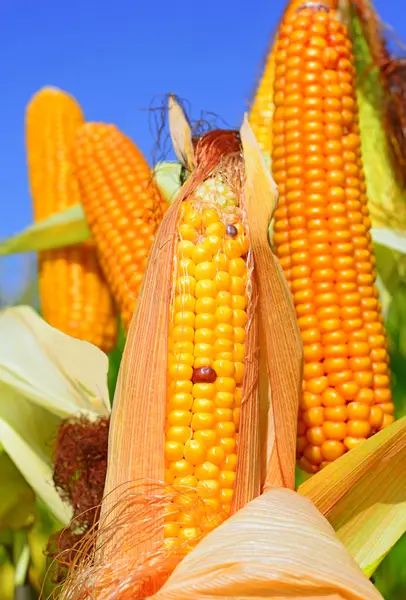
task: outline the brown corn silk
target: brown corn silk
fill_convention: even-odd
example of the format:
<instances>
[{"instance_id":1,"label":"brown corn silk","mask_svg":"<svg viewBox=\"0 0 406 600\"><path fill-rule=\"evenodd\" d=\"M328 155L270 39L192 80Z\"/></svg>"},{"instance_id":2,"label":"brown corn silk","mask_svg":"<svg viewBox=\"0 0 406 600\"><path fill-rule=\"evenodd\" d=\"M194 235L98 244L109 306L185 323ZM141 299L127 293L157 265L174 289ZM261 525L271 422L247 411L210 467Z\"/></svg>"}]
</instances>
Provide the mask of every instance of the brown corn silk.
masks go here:
<instances>
[{"instance_id":1,"label":"brown corn silk","mask_svg":"<svg viewBox=\"0 0 406 600\"><path fill-rule=\"evenodd\" d=\"M42 314L49 324L69 335L93 343L107 353L114 347L117 334L117 316L111 295L98 263L94 241L90 240L84 243L72 245L68 247L44 250L39 253L39 289ZM84 119L80 106L73 97L59 89L47 87L38 91L29 102L26 113L26 140L30 190L32 195L35 221L40 221L79 203L81 198L71 153L77 131L82 126Z\"/></svg>"},{"instance_id":2,"label":"brown corn silk","mask_svg":"<svg viewBox=\"0 0 406 600\"><path fill-rule=\"evenodd\" d=\"M193 157L189 157L196 167L165 216L152 247L143 285L130 327L121 367L111 419L107 476L98 534L96 538L97 550L90 562L74 566L62 596L66 598L144 598L158 590L179 561L209 530L260 493L266 482L260 471L260 401L258 393L258 305L263 313L267 350L266 357L271 370L272 409L265 409L277 427L269 425L268 430L272 432L267 485L283 485L293 488L295 453L295 432L301 373L301 348L292 304L286 283L269 247L267 233L268 219L273 211L276 197L262 158L254 158L260 152L246 123L244 150L248 155L245 171L239 135L232 131L214 131L194 141ZM224 207L223 215L239 216L236 225L251 240L250 231L253 226L253 239L245 259L248 266L247 294L248 298L244 369L239 420L237 465L232 488L232 502L225 511L224 501L220 508L187 478L168 481L165 458L169 396L171 375L168 353L173 314L172 301L176 292L173 275L178 265L179 225L191 201L194 208L208 199L210 184L229 187L240 206ZM203 528L197 536L174 540L165 538L165 525L173 525L172 507L181 507L184 514L192 509ZM259 302L256 287L256 251L262 276L268 267L272 271L263 287L269 298ZM260 168L258 183L253 171ZM179 130L187 125L181 118ZM269 402L267 392L262 404ZM198 196L204 187L204 198Z\"/></svg>"}]
</instances>

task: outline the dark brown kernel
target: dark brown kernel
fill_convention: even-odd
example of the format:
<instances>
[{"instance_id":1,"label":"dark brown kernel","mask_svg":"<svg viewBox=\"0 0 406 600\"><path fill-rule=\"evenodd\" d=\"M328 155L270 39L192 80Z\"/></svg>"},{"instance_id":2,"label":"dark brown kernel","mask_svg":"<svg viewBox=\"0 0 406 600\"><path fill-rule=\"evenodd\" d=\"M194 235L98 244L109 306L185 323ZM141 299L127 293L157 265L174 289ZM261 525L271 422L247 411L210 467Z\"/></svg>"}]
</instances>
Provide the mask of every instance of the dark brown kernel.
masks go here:
<instances>
[{"instance_id":1,"label":"dark brown kernel","mask_svg":"<svg viewBox=\"0 0 406 600\"><path fill-rule=\"evenodd\" d=\"M201 367L193 370L193 374L192 381L194 383L213 383L216 381L217 375L216 371L211 367Z\"/></svg>"},{"instance_id":2,"label":"dark brown kernel","mask_svg":"<svg viewBox=\"0 0 406 600\"><path fill-rule=\"evenodd\" d=\"M227 235L229 235L231 237L235 237L238 235L238 231L236 227L232 224L228 224L226 229Z\"/></svg>"}]
</instances>

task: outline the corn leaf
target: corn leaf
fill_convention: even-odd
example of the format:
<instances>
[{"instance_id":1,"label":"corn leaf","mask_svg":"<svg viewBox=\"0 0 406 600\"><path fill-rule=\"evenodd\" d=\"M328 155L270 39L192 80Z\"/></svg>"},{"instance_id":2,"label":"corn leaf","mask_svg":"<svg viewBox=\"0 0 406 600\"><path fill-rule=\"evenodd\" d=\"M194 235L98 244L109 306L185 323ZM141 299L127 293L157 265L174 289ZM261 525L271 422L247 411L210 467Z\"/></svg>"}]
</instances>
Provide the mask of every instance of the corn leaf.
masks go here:
<instances>
[{"instance_id":1,"label":"corn leaf","mask_svg":"<svg viewBox=\"0 0 406 600\"><path fill-rule=\"evenodd\" d=\"M34 519L35 509L35 496L32 490L6 453L3 450L0 454L0 530L4 530L9 528L16 529L22 528L31 525Z\"/></svg>"},{"instance_id":2,"label":"corn leaf","mask_svg":"<svg viewBox=\"0 0 406 600\"><path fill-rule=\"evenodd\" d=\"M357 99L358 103L363 163L367 186L367 191L372 222L374 227L384 227L391 223L401 229L406 229L406 205L404 199L404 191L394 171L391 153L383 118L383 109L384 93L379 66L375 64L353 2L345 2L341 8L350 27L350 32L354 50L357 81Z\"/></svg>"},{"instance_id":3,"label":"corn leaf","mask_svg":"<svg viewBox=\"0 0 406 600\"><path fill-rule=\"evenodd\" d=\"M77 204L48 218L29 226L20 232L10 237L0 241L0 256L64 247L87 241L91 236L82 206ZM182 164L174 162L159 162L154 171L154 175L157 184L166 201L172 203L180 187L180 176Z\"/></svg>"},{"instance_id":4,"label":"corn leaf","mask_svg":"<svg viewBox=\"0 0 406 600\"><path fill-rule=\"evenodd\" d=\"M182 164L177 162L158 162L154 170L154 177L157 185L166 200L170 203L174 200L181 186L181 178Z\"/></svg>"},{"instance_id":5,"label":"corn leaf","mask_svg":"<svg viewBox=\"0 0 406 600\"><path fill-rule=\"evenodd\" d=\"M15 598L14 593L14 568L9 555L4 545L0 545L0 587L2 600L12 600Z\"/></svg>"},{"instance_id":6,"label":"corn leaf","mask_svg":"<svg viewBox=\"0 0 406 600\"><path fill-rule=\"evenodd\" d=\"M263 598L283 598L315 600L363 600L382 599L381 595L360 570L329 524L309 501L290 490L273 488L255 499L207 536L185 557L159 592L153 596L153 600L219 600L251 600Z\"/></svg>"},{"instance_id":7,"label":"corn leaf","mask_svg":"<svg viewBox=\"0 0 406 600\"><path fill-rule=\"evenodd\" d=\"M379 566L373 577L373 582L386 600L398 600L406 598L406 564L405 560L406 552L406 534L404 534Z\"/></svg>"},{"instance_id":8,"label":"corn leaf","mask_svg":"<svg viewBox=\"0 0 406 600\"><path fill-rule=\"evenodd\" d=\"M0 256L26 252L42 250L66 246L85 241L89 238L89 231L81 205L76 205L30 226L21 232L0 242Z\"/></svg>"},{"instance_id":9,"label":"corn leaf","mask_svg":"<svg viewBox=\"0 0 406 600\"><path fill-rule=\"evenodd\" d=\"M393 295L386 321L386 328L389 340L390 357L391 363L393 399L396 407L396 416L399 417L406 415L406 380L405 376L406 368L406 313L405 309L406 303L406 284L404 280L399 285Z\"/></svg>"},{"instance_id":10,"label":"corn leaf","mask_svg":"<svg viewBox=\"0 0 406 600\"><path fill-rule=\"evenodd\" d=\"M46 504L60 522L67 523L70 518L70 511L61 500L52 482L52 454L58 426L62 418L84 415L90 418L109 415L107 383L108 359L100 350L88 343L70 337L48 325L29 307L22 306L6 309L0 312L0 444L31 487Z\"/></svg>"},{"instance_id":11,"label":"corn leaf","mask_svg":"<svg viewBox=\"0 0 406 600\"><path fill-rule=\"evenodd\" d=\"M58 520L65 524L69 522L71 515L70 509L61 500L52 482L53 469L52 464L52 443L56 435L59 419L41 407L35 406L13 390L1 385L0 390L1 399L0 406L0 441L5 451L28 483L49 508Z\"/></svg>"},{"instance_id":12,"label":"corn leaf","mask_svg":"<svg viewBox=\"0 0 406 600\"><path fill-rule=\"evenodd\" d=\"M36 506L36 518L34 523L28 532L28 540L30 552L29 581L40 596L41 592L44 598L51 598L52 591L55 586L55 581L51 574L47 572L47 565L48 559L44 551L47 546L50 536L61 530L62 526L52 515L44 503L37 499Z\"/></svg>"},{"instance_id":13,"label":"corn leaf","mask_svg":"<svg viewBox=\"0 0 406 600\"><path fill-rule=\"evenodd\" d=\"M385 228L372 228L371 232L374 242L397 252L404 254L406 254L406 231L402 231Z\"/></svg>"},{"instance_id":14,"label":"corn leaf","mask_svg":"<svg viewBox=\"0 0 406 600\"><path fill-rule=\"evenodd\" d=\"M370 577L381 561L406 530L406 417L404 417L337 460L299 486L298 493L309 498L333 526L338 536L366 574Z\"/></svg>"},{"instance_id":15,"label":"corn leaf","mask_svg":"<svg viewBox=\"0 0 406 600\"><path fill-rule=\"evenodd\" d=\"M71 337L50 326L32 309L26 306L6 308L0 312L0 385L16 391L25 398L62 418L81 412L84 414L106 416L109 411L107 383L108 359L104 353L91 344Z\"/></svg>"}]
</instances>

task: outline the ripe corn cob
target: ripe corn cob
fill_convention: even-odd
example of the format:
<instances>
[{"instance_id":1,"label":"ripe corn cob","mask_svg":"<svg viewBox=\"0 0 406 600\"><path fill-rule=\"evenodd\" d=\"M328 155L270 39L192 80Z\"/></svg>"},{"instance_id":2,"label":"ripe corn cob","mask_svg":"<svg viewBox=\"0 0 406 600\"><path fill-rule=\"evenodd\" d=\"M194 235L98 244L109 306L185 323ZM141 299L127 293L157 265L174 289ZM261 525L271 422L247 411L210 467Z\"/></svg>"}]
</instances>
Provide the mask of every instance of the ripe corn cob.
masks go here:
<instances>
[{"instance_id":1,"label":"ripe corn cob","mask_svg":"<svg viewBox=\"0 0 406 600\"><path fill-rule=\"evenodd\" d=\"M39 252L39 285L41 309L44 319L53 326L74 337L91 342L107 352L114 347L117 330L117 321L113 302L97 261L96 251L92 242ZM26 115L26 136L30 187L33 200L35 221L39 221L80 202L78 183L73 171L73 166L70 154L77 130L83 123L82 111L74 98L62 91L54 88L43 88L30 100Z\"/></svg>"},{"instance_id":2,"label":"ripe corn cob","mask_svg":"<svg viewBox=\"0 0 406 600\"><path fill-rule=\"evenodd\" d=\"M166 205L157 188L151 180L151 172L145 159L133 143L114 126L95 123L87 123L80 128L75 145L75 160L82 196L82 200L88 221L95 239L102 268L122 317L124 327L128 329L145 270L149 252L156 230L162 219Z\"/></svg>"},{"instance_id":3,"label":"ripe corn cob","mask_svg":"<svg viewBox=\"0 0 406 600\"><path fill-rule=\"evenodd\" d=\"M177 252L173 276L173 289L170 311L166 439L165 444L166 482L195 488L204 505L215 513L215 517L201 518L201 513L192 506L181 507L171 504L167 509L165 531L166 545L172 545L184 541L195 542L229 514L232 500L237 461L237 442L245 357L249 271L247 255L249 247L236 194L217 178L206 179L182 205L178 229Z\"/></svg>"},{"instance_id":4,"label":"ripe corn cob","mask_svg":"<svg viewBox=\"0 0 406 600\"><path fill-rule=\"evenodd\" d=\"M280 192L280 204L275 214L274 245L292 292L304 346L304 384L299 417L297 449L300 467L315 472L393 421L394 406L391 397L387 344L375 280L376 276L365 183L362 164L355 90L355 74L352 47L345 27L326 10L322 10L316 5L295 12L284 21L280 30L276 56L273 138L273 173Z\"/></svg>"}]
</instances>

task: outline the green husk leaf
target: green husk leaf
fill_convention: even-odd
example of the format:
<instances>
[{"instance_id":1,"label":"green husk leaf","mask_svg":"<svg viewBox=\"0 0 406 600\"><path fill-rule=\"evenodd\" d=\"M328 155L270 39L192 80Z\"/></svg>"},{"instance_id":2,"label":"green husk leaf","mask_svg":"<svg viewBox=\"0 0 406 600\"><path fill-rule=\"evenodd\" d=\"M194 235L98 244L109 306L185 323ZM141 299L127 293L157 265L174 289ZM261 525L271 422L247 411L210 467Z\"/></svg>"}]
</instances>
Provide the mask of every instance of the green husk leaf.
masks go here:
<instances>
[{"instance_id":1,"label":"green husk leaf","mask_svg":"<svg viewBox=\"0 0 406 600\"><path fill-rule=\"evenodd\" d=\"M24 478L17 469L7 454L3 451L0 455L0 529L17 529L26 527L32 523L34 519L35 507L35 496L32 489L26 482Z\"/></svg>"},{"instance_id":2,"label":"green husk leaf","mask_svg":"<svg viewBox=\"0 0 406 600\"><path fill-rule=\"evenodd\" d=\"M158 162L154 170L154 178L157 185L165 199L170 203L174 200L181 186L181 178L182 164L179 162Z\"/></svg>"},{"instance_id":3,"label":"green husk leaf","mask_svg":"<svg viewBox=\"0 0 406 600\"><path fill-rule=\"evenodd\" d=\"M391 224L402 229L406 229L406 213L405 192L395 173L393 159L383 119L383 110L384 92L379 65L375 64L365 36L362 25L352 2L345 2L341 8L348 23L354 50L357 79L357 93L363 162L367 186L367 191L372 222L374 227L384 227Z\"/></svg>"},{"instance_id":4,"label":"green husk leaf","mask_svg":"<svg viewBox=\"0 0 406 600\"><path fill-rule=\"evenodd\" d=\"M26 252L43 250L67 246L82 242L88 239L90 235L87 223L83 211L82 206L78 204L64 211L58 213L44 220L29 226L19 233L0 242L0 256Z\"/></svg>"},{"instance_id":5,"label":"green husk leaf","mask_svg":"<svg viewBox=\"0 0 406 600\"><path fill-rule=\"evenodd\" d=\"M371 576L377 567L406 530L406 416L370 438L356 448L352 450L303 483L298 489L299 494L304 495L312 501L333 526L338 536L367 576Z\"/></svg>"},{"instance_id":6,"label":"green husk leaf","mask_svg":"<svg viewBox=\"0 0 406 600\"><path fill-rule=\"evenodd\" d=\"M406 231L403 231L386 228L372 228L371 232L374 242L399 253L406 254Z\"/></svg>"},{"instance_id":7,"label":"green husk leaf","mask_svg":"<svg viewBox=\"0 0 406 600\"><path fill-rule=\"evenodd\" d=\"M385 558L376 571L373 578L373 582L386 600L398 600L406 598L406 563L405 559L406 553L406 536L405 533Z\"/></svg>"},{"instance_id":8,"label":"green husk leaf","mask_svg":"<svg viewBox=\"0 0 406 600\"><path fill-rule=\"evenodd\" d=\"M108 361L106 355L93 345L70 337L47 324L29 307L22 306L0 310L0 442L4 450L30 486L45 503L58 520L64 524L70 521L71 511L62 501L53 484L53 446L56 438L58 426L63 418L83 415L90 419L108 415L110 407L108 399L107 380Z\"/></svg>"},{"instance_id":9,"label":"green husk leaf","mask_svg":"<svg viewBox=\"0 0 406 600\"><path fill-rule=\"evenodd\" d=\"M389 245L383 245L379 243L374 243L374 252L376 260L377 275L377 285L380 295L380 300L382 307L382 311L386 321L388 314L393 297L404 280L406 273L406 254L402 254L394 249L390 248Z\"/></svg>"},{"instance_id":10,"label":"green husk leaf","mask_svg":"<svg viewBox=\"0 0 406 600\"><path fill-rule=\"evenodd\" d=\"M1 596L2 600L13 600L14 596L14 568L10 558L9 554L4 546L0 544L0 584Z\"/></svg>"},{"instance_id":11,"label":"green husk leaf","mask_svg":"<svg viewBox=\"0 0 406 600\"><path fill-rule=\"evenodd\" d=\"M394 294L390 305L386 322L386 328L389 340L390 358L391 362L392 382L393 399L396 407L396 416L399 417L406 415L406 380L405 376L406 368L406 313L405 309L406 303L406 283L402 282L397 288Z\"/></svg>"},{"instance_id":12,"label":"green husk leaf","mask_svg":"<svg viewBox=\"0 0 406 600\"><path fill-rule=\"evenodd\" d=\"M44 503L37 499L36 506L36 519L34 524L30 529L28 533L28 540L30 551L30 556L29 579L31 584L40 595L42 590L42 598L51 598L51 593L55 586L52 580L52 575L47 572L47 557L44 550L47 546L50 536L61 530L63 526L61 523L54 519L52 515Z\"/></svg>"},{"instance_id":13,"label":"green husk leaf","mask_svg":"<svg viewBox=\"0 0 406 600\"><path fill-rule=\"evenodd\" d=\"M87 241L91 236L82 205L77 204L71 207L37 223L31 225L15 235L0 241L0 257L20 253L60 248ZM172 203L181 185L180 181L182 165L177 162L159 162L154 170L154 176L156 183L167 202Z\"/></svg>"}]
</instances>

